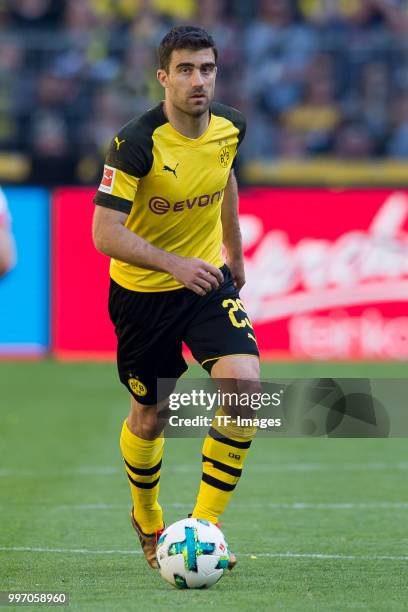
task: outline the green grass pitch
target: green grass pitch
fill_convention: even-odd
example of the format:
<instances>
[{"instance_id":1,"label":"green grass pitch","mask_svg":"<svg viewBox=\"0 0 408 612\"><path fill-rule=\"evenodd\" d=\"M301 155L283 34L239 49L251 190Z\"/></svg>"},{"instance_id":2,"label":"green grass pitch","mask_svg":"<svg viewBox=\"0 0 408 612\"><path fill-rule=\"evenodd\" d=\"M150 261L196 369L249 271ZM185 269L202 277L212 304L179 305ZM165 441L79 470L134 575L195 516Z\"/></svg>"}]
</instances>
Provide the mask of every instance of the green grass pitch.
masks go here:
<instances>
[{"instance_id":1,"label":"green grass pitch","mask_svg":"<svg viewBox=\"0 0 408 612\"><path fill-rule=\"evenodd\" d=\"M176 591L146 565L128 519L130 498L118 448L119 430L128 408L127 392L119 385L114 364L60 364L53 362L0 362L0 590L25 591L66 591L70 597L70 610L187 610L280 610L285 611L408 610L408 479L407 443L405 439L279 439L260 439L253 444L241 480L231 504L223 517L223 527L227 540L239 559L238 566L209 591ZM161 497L167 524L186 516L193 504L200 478L200 439L167 440L161 483ZM406 377L406 364L268 364L264 364L263 377L351 376L364 377ZM191 368L197 377L200 370Z\"/></svg>"}]
</instances>

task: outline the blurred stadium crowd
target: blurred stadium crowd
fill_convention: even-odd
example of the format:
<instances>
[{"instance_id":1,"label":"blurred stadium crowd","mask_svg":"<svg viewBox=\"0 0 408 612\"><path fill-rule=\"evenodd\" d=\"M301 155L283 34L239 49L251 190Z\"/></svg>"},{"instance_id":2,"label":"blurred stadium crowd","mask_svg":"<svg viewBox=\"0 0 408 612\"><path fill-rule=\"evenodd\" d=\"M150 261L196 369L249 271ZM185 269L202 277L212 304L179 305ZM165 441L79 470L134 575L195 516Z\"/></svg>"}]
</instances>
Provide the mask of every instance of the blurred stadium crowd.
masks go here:
<instances>
[{"instance_id":1,"label":"blurred stadium crowd","mask_svg":"<svg viewBox=\"0 0 408 612\"><path fill-rule=\"evenodd\" d=\"M353 159L391 157L408 159L408 0L170 0L0 0L0 152L22 153L31 159L32 165L26 180L38 183L96 183L107 144L119 126L162 99L162 91L156 80L156 48L163 35L173 24L190 23L202 26L213 34L220 52L217 99L240 109L246 114L249 128L241 153L241 163L256 159L302 159L317 155Z\"/></svg>"}]
</instances>

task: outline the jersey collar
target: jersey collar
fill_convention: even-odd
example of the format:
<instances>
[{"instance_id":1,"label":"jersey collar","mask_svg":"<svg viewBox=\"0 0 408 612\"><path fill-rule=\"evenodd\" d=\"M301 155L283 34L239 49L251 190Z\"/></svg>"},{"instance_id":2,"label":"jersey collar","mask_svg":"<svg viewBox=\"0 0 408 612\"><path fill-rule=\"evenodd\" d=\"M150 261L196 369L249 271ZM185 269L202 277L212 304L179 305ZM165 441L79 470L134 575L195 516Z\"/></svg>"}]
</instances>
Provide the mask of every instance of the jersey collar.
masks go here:
<instances>
[{"instance_id":1,"label":"jersey collar","mask_svg":"<svg viewBox=\"0 0 408 612\"><path fill-rule=\"evenodd\" d=\"M164 112L164 100L160 104L161 111L163 115L165 121L169 126L172 131L177 135L177 138L190 146L198 146L206 141L212 129L214 121L214 116L209 107L210 116L208 125L206 130L197 138L190 138L182 134L172 126Z\"/></svg>"}]
</instances>

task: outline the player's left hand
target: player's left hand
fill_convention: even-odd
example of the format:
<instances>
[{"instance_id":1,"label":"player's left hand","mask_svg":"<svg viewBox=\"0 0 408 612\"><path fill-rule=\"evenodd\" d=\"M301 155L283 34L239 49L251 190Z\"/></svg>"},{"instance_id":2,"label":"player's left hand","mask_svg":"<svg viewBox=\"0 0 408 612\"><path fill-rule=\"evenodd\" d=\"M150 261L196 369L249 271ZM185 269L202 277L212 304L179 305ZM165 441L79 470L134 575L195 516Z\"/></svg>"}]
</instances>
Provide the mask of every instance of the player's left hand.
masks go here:
<instances>
[{"instance_id":1,"label":"player's left hand","mask_svg":"<svg viewBox=\"0 0 408 612\"><path fill-rule=\"evenodd\" d=\"M244 285L246 281L245 276L244 262L243 259L231 259L231 260L227 258L227 264L232 274L235 288L239 291Z\"/></svg>"}]
</instances>

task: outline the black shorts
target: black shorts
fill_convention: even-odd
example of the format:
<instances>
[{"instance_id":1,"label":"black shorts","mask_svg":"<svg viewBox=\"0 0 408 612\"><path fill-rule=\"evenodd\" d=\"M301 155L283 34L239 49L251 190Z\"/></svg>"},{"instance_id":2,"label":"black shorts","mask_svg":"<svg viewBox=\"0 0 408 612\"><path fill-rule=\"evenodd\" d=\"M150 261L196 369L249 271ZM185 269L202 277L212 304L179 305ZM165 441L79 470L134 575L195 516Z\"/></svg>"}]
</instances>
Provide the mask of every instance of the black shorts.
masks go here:
<instances>
[{"instance_id":1,"label":"black shorts","mask_svg":"<svg viewBox=\"0 0 408 612\"><path fill-rule=\"evenodd\" d=\"M209 372L216 361L221 357L234 354L259 355L255 334L233 282L229 268L225 264L221 269L225 279L219 288L201 296L186 288L163 292L136 292L124 288L111 279L109 298L109 312L118 340L117 361L120 380L140 403L150 405L157 403L157 379L178 379L188 368L182 354L182 341L189 347L195 359Z\"/></svg>"}]
</instances>

